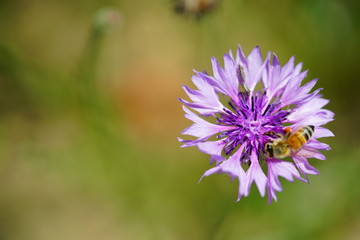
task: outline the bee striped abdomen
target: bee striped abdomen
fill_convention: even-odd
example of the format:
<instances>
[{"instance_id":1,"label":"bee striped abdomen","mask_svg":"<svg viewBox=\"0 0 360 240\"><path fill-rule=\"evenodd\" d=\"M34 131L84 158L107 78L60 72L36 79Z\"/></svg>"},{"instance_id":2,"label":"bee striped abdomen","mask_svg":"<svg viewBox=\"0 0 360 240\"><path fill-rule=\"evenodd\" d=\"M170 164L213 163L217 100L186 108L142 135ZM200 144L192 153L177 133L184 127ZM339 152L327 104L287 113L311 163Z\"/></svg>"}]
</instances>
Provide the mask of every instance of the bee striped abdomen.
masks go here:
<instances>
[{"instance_id":1,"label":"bee striped abdomen","mask_svg":"<svg viewBox=\"0 0 360 240\"><path fill-rule=\"evenodd\" d=\"M312 125L308 125L310 126L307 126L303 128L304 132L304 136L305 136L307 142L312 136L314 131L314 126Z\"/></svg>"},{"instance_id":2,"label":"bee striped abdomen","mask_svg":"<svg viewBox=\"0 0 360 240\"><path fill-rule=\"evenodd\" d=\"M306 142L305 137L300 133L295 133L289 137L287 141L292 150L296 150L300 149Z\"/></svg>"},{"instance_id":3,"label":"bee striped abdomen","mask_svg":"<svg viewBox=\"0 0 360 240\"><path fill-rule=\"evenodd\" d=\"M289 136L287 141L292 149L296 151L300 149L303 145L305 145L312 135L314 130L314 126L310 125L301 129Z\"/></svg>"}]
</instances>

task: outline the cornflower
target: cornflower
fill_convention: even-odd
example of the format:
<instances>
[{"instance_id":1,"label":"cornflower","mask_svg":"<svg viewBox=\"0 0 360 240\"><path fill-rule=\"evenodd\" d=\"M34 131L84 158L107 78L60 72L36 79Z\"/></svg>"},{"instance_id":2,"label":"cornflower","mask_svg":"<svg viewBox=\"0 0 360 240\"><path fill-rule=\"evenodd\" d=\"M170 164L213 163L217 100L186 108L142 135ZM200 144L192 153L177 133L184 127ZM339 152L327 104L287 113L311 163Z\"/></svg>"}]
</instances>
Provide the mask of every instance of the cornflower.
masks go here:
<instances>
[{"instance_id":1,"label":"cornflower","mask_svg":"<svg viewBox=\"0 0 360 240\"><path fill-rule=\"evenodd\" d=\"M281 192L282 188L279 177L292 182L295 178L308 183L308 175L319 175L318 170L309 164L308 157L323 160L327 158L318 150L329 150L330 146L317 140L319 138L333 136L332 132L322 126L333 120L334 113L322 108L330 101L323 98L320 93L321 89L311 91L318 79L314 79L302 85L308 71L301 71L302 63L294 65L294 56L282 67L276 55L269 52L263 61L259 47L255 47L247 58L239 45L235 59L231 51L224 55L224 68L222 68L216 59L212 58L213 77L205 72L196 72L192 77L192 81L198 89L194 90L184 85L183 88L191 101L178 98L182 102L186 118L194 122L191 126L185 129L182 134L196 137L191 140L178 139L183 143L182 147L197 146L200 151L210 155L210 162L216 165L205 172L201 178L217 173L224 173L230 176L232 180L239 179L238 202L243 196L247 197L254 182L263 198L268 192L268 204L277 199L276 192Z\"/></svg>"}]
</instances>

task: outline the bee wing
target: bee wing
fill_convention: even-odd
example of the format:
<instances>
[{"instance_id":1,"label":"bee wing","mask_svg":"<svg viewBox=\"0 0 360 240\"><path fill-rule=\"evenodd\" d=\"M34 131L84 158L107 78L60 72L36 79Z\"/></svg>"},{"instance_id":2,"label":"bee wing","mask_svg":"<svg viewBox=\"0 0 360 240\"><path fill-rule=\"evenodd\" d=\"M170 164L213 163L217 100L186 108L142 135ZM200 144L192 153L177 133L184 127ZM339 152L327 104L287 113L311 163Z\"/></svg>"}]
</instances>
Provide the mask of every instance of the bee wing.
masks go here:
<instances>
[{"instance_id":1,"label":"bee wing","mask_svg":"<svg viewBox=\"0 0 360 240\"><path fill-rule=\"evenodd\" d=\"M314 149L309 148L305 147L304 146L301 150L296 153L297 156L299 156L307 158L315 158L321 160L325 160L326 158L323 154Z\"/></svg>"}]
</instances>

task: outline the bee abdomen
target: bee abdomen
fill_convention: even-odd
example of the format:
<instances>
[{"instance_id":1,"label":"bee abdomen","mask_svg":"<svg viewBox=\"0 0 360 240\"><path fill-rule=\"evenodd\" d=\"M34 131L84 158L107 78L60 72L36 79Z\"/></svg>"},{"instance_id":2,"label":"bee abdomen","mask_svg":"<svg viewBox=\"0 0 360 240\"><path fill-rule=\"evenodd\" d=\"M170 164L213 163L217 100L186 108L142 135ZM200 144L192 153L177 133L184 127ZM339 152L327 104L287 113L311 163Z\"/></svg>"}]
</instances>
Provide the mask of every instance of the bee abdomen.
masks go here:
<instances>
[{"instance_id":1,"label":"bee abdomen","mask_svg":"<svg viewBox=\"0 0 360 240\"><path fill-rule=\"evenodd\" d=\"M304 127L304 135L307 142L312 136L314 131L314 126L312 125L307 125L309 126Z\"/></svg>"}]
</instances>

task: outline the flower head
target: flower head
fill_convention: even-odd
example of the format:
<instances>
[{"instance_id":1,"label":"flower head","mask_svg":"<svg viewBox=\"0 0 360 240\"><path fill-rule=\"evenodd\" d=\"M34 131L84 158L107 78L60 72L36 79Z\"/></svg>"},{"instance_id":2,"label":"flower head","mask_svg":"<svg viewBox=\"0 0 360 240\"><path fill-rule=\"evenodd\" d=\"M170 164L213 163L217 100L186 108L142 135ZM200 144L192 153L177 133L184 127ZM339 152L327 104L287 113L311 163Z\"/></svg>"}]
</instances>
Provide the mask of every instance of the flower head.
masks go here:
<instances>
[{"instance_id":1,"label":"flower head","mask_svg":"<svg viewBox=\"0 0 360 240\"><path fill-rule=\"evenodd\" d=\"M190 140L178 139L183 143L183 147L196 146L203 152L210 155L210 162L216 165L204 173L203 177L216 173L226 173L233 179L237 178L239 182L238 201L243 196L248 196L252 182L256 184L262 197L268 192L268 204L277 199L275 191L282 191L279 176L291 181L295 178L307 182L307 174L318 175L319 171L309 164L307 158L316 158L325 161L325 156L317 150L330 150L329 146L316 140L319 138L333 136L332 132L321 126L333 120L334 113L323 108L329 101L322 98L319 93L321 89L311 91L318 79L311 80L302 86L302 82L308 71L301 71L302 63L294 65L294 56L282 67L276 55L269 53L263 61L259 47L255 47L247 58L239 47L235 59L231 51L224 55L224 67L223 69L214 57L212 60L213 76L203 72L196 72L192 79L197 91L183 85L184 90L191 100L178 99L184 104L185 117L194 122L191 126L185 129L181 134L193 136L197 139ZM195 110L197 114L190 110Z\"/></svg>"}]
</instances>

